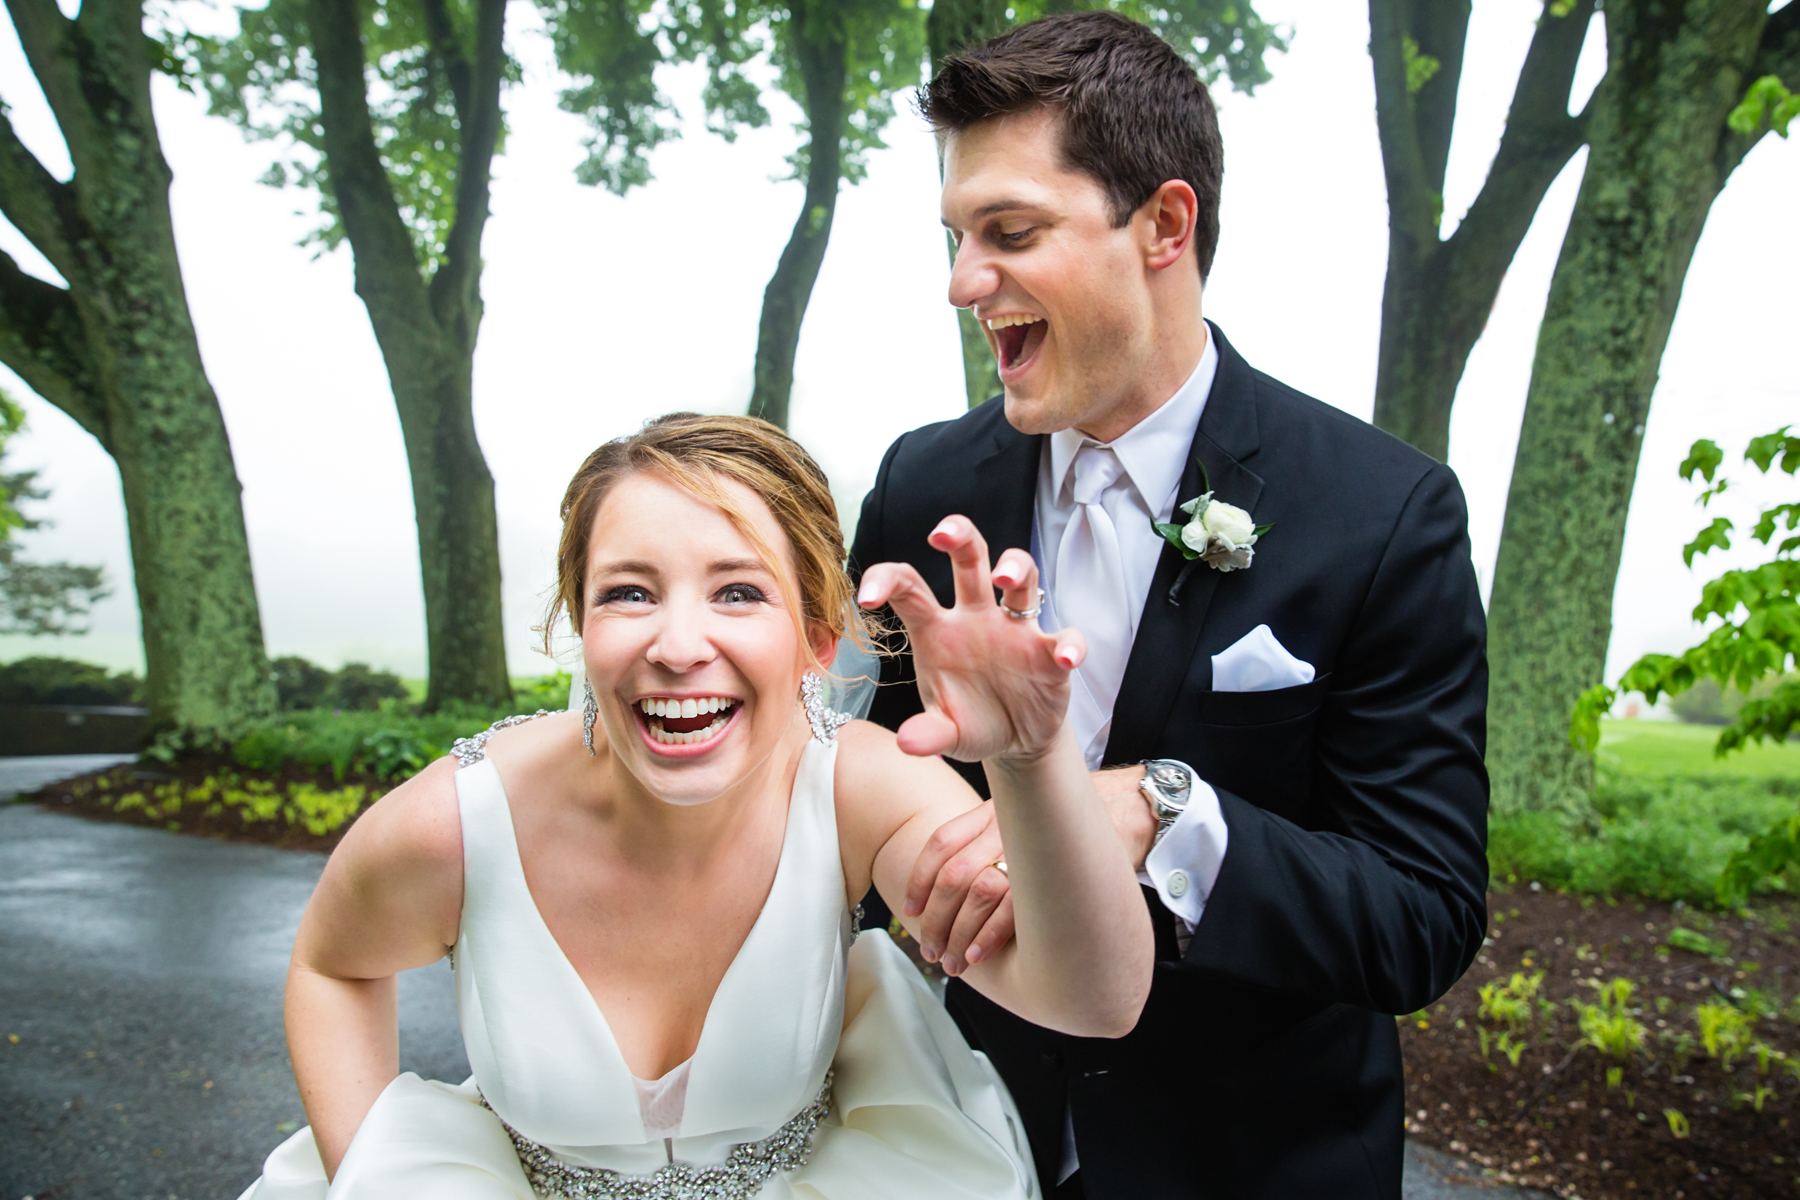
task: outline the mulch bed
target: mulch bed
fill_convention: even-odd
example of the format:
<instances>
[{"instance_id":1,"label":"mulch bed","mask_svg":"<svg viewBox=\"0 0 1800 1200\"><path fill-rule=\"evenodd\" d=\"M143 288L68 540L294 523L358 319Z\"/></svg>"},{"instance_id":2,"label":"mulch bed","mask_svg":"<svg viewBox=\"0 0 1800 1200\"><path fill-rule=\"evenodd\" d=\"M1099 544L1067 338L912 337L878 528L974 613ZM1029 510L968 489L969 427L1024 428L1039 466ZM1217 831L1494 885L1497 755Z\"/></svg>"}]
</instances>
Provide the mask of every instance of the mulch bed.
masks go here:
<instances>
[{"instance_id":1,"label":"mulch bed","mask_svg":"<svg viewBox=\"0 0 1800 1200\"><path fill-rule=\"evenodd\" d=\"M396 785L353 773L340 780L328 771L311 771L290 763L276 771L252 771L236 766L226 755L187 757L169 765L127 764L63 780L17 798L17 802L34 802L54 811L70 813L97 820L136 825L206 837L292 849L330 852L353 822L321 837L281 820L245 821L240 813L230 808L209 817L201 806L188 805L172 819L140 810L116 811L105 801L133 791L144 791L175 781L192 788L205 780L229 773L243 779L259 779L283 786L305 782L329 791L354 783L369 788L369 804Z\"/></svg>"},{"instance_id":2,"label":"mulch bed","mask_svg":"<svg viewBox=\"0 0 1800 1200\"><path fill-rule=\"evenodd\" d=\"M1800 1059L1800 1004L1792 995L1800 977L1800 906L1788 901L1759 908L1750 919L1705 914L1661 903L1574 897L1522 889L1489 896L1490 938L1478 961L1442 1001L1400 1023L1407 1073L1407 1133L1460 1158L1472 1173L1586 1200L1613 1198L1795 1197L1800 1186L1800 1080L1776 1059L1763 1075L1749 1053L1727 1071L1701 1047L1694 1008L1709 997L1748 1012L1783 1010L1755 1021L1754 1037L1792 1060ZM1649 1034L1642 1052L1621 1063L1584 1044L1570 1000L1596 1002L1595 983L1622 977L1635 985L1630 1002ZM1480 1016L1480 987L1541 971L1543 1000L1516 1067L1494 1042L1503 1025ZM1724 953L1708 955L1668 946L1669 931L1678 925L1713 939ZM1616 1086L1609 1086L1608 1067L1620 1068ZM1484 1056L1480 1030L1490 1035Z\"/></svg>"}]
</instances>

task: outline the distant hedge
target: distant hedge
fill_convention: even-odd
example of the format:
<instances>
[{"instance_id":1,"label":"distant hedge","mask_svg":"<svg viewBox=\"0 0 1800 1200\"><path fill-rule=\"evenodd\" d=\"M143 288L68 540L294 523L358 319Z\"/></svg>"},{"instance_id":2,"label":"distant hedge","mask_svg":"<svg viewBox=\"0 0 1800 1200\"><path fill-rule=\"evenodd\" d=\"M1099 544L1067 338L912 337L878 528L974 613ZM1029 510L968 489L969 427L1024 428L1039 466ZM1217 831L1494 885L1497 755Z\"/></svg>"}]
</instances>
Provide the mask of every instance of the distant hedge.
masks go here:
<instances>
[{"instance_id":1,"label":"distant hedge","mask_svg":"<svg viewBox=\"0 0 1800 1200\"><path fill-rule=\"evenodd\" d=\"M142 679L130 672L111 673L104 667L75 660L36 655L0 665L0 704L39 705L122 706L140 703L142 698Z\"/></svg>"}]
</instances>

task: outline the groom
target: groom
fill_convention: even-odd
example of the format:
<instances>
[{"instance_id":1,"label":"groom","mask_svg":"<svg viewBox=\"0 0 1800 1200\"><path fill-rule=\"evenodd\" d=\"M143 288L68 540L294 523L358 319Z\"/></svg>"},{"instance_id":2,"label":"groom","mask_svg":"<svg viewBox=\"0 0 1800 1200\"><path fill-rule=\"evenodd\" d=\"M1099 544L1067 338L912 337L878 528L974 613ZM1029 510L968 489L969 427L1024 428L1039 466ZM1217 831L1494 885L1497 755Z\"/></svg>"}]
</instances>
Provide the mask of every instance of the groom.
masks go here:
<instances>
[{"instance_id":1,"label":"groom","mask_svg":"<svg viewBox=\"0 0 1800 1200\"><path fill-rule=\"evenodd\" d=\"M1027 1024L953 982L948 1005L1012 1087L1048 1195L1113 1200L1207 1197L1396 1198L1400 1195L1404 1080L1394 1019L1443 995L1474 957L1485 931L1484 625L1457 479L1442 463L1251 368L1200 311L1217 240L1222 154L1213 106L1197 75L1149 30L1110 13L1044 18L947 60L920 99L944 146L943 218L958 246L949 299L984 322L1006 393L958 419L905 434L888 451L861 514L852 562L911 561L949 604L950 564L925 539L947 514L972 517L994 551L1029 546L1045 579L1042 626L1077 625L1089 640L1069 716L1140 871L1159 936L1155 985L1137 1029L1118 1041L1074 1038ZM893 728L922 707L908 661L889 659L871 717ZM921 943L954 971L967 961L970 932L934 894ZM918 899L970 864L966 828L914 880ZM997 838L978 831L975 870L999 857Z\"/></svg>"}]
</instances>

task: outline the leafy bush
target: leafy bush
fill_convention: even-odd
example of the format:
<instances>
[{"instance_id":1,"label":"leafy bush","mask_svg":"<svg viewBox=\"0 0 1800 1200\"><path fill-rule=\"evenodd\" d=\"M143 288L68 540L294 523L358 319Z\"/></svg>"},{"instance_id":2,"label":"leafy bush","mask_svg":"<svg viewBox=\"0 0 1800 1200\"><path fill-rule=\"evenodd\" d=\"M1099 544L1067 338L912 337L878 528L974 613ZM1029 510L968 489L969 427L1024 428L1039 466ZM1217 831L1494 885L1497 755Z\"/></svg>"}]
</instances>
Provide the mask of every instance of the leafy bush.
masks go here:
<instances>
[{"instance_id":1,"label":"leafy bush","mask_svg":"<svg viewBox=\"0 0 1800 1200\"><path fill-rule=\"evenodd\" d=\"M395 673L375 669L363 663L351 662L334 672L298 656L284 656L271 662L282 711L293 712L320 709L339 709L357 711L378 711L385 700L405 701L409 694L404 682Z\"/></svg>"},{"instance_id":2,"label":"leafy bush","mask_svg":"<svg viewBox=\"0 0 1800 1200\"><path fill-rule=\"evenodd\" d=\"M273 772L290 763L311 771L329 771L340 781L347 775L365 775L386 780L404 780L447 752L455 740L478 732L506 714L461 706L434 714L417 715L394 711L368 712L335 712L320 710L287 713L256 723L231 749L232 760L243 769Z\"/></svg>"},{"instance_id":3,"label":"leafy bush","mask_svg":"<svg viewBox=\"0 0 1800 1200\"><path fill-rule=\"evenodd\" d=\"M405 685L398 675L391 672L376 670L365 664L352 662L344 665L335 675L330 688L329 699L333 707L354 711L375 711L380 709L382 699L405 700L408 695Z\"/></svg>"},{"instance_id":4,"label":"leafy bush","mask_svg":"<svg viewBox=\"0 0 1800 1200\"><path fill-rule=\"evenodd\" d=\"M272 660L271 665L278 693L280 708L284 711L298 711L330 706L327 699L332 681L332 672L300 656L285 656Z\"/></svg>"},{"instance_id":5,"label":"leafy bush","mask_svg":"<svg viewBox=\"0 0 1800 1200\"><path fill-rule=\"evenodd\" d=\"M569 672L559 671L527 681L522 687L515 681L514 692L515 702L520 712L532 712L541 708L550 711L567 708L572 679Z\"/></svg>"},{"instance_id":6,"label":"leafy bush","mask_svg":"<svg viewBox=\"0 0 1800 1200\"><path fill-rule=\"evenodd\" d=\"M1777 819L1791 816L1800 797L1800 780L1699 776L1616 776L1603 778L1592 797L1590 811L1577 818L1542 812L1492 819L1489 830L1489 860L1495 879L1505 881L1532 880L1563 890L1589 894L1629 894L1708 905L1718 903L1715 883L1734 855ZM1793 875L1761 884L1764 888L1796 890Z\"/></svg>"},{"instance_id":7,"label":"leafy bush","mask_svg":"<svg viewBox=\"0 0 1800 1200\"><path fill-rule=\"evenodd\" d=\"M38 705L43 704L107 706L133 704L140 698L142 682L135 674L127 672L111 674L102 666L57 657L35 656L0 665L0 704Z\"/></svg>"}]
</instances>

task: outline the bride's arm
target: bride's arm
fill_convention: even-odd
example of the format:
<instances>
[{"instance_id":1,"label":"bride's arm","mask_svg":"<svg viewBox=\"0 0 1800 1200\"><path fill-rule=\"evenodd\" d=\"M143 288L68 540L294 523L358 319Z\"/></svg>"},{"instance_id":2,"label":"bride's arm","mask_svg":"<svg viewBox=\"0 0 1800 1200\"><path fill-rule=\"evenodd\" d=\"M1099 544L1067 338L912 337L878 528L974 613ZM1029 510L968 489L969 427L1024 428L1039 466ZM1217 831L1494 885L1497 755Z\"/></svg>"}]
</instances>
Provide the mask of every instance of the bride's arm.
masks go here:
<instances>
[{"instance_id":1,"label":"bride's arm","mask_svg":"<svg viewBox=\"0 0 1800 1200\"><path fill-rule=\"evenodd\" d=\"M970 965L961 976L984 995L1035 1024L1082 1036L1120 1037L1134 1026L1148 992L1153 946L1146 908L1124 850L1066 733L1046 760L1004 773L989 770L1007 859L1017 936L988 960ZM889 731L860 720L843 729L836 777L846 841L874 847L871 881L914 938L920 935L920 919L902 914L900 901L920 851L942 823L981 804L966 782L939 758L905 755Z\"/></svg>"},{"instance_id":2,"label":"bride's arm","mask_svg":"<svg viewBox=\"0 0 1800 1200\"><path fill-rule=\"evenodd\" d=\"M874 882L896 912L920 849L938 825L976 803L972 792L936 755L983 761L1007 858L1017 933L1012 945L962 976L985 994L1037 1024L1083 1036L1121 1036L1134 1026L1148 995L1154 959L1153 933L1132 864L1086 769L1066 721L1070 674L1085 648L1077 632L1043 635L1033 620L1010 619L993 601L993 587L1003 588L1005 605L1020 611L1036 603L1036 569L1022 551L1008 550L990 575L986 543L966 518L951 517L932 533L931 544L951 555L956 579L956 607L942 609L913 567L879 563L865 571L860 601L869 606L890 603L907 627L925 711L903 725L889 746L852 757L853 787L905 816L875 858ZM928 765L928 772L908 768L908 755Z\"/></svg>"},{"instance_id":3,"label":"bride's arm","mask_svg":"<svg viewBox=\"0 0 1800 1200\"><path fill-rule=\"evenodd\" d=\"M462 846L451 759L436 763L377 802L357 820L334 852L305 911L295 943L285 992L285 1021L291 1060L302 1100L328 1177L332 1177L369 1108L398 1072L396 973L436 961L456 938L462 898Z\"/></svg>"}]
</instances>

